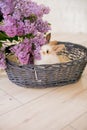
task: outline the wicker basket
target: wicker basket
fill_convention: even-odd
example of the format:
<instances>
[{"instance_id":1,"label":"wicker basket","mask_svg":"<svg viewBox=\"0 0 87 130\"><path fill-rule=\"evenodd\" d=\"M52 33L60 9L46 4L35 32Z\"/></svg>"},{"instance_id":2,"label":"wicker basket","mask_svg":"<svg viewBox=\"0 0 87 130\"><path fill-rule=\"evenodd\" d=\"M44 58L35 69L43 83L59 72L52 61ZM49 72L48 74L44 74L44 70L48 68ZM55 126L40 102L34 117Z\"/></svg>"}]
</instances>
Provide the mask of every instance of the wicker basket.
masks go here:
<instances>
[{"instance_id":1,"label":"wicker basket","mask_svg":"<svg viewBox=\"0 0 87 130\"><path fill-rule=\"evenodd\" d=\"M83 46L67 42L57 42L60 44L65 44L67 52L63 52L71 59L71 61L66 63L62 63L50 65L26 65L22 66L18 65L17 64L12 62L7 59L7 67L6 71L9 79L14 83L20 86L29 87L35 87L40 88L49 87L60 86L70 84L75 82L79 80L84 69L86 65L87 61L87 48L83 47Z\"/></svg>"}]
</instances>

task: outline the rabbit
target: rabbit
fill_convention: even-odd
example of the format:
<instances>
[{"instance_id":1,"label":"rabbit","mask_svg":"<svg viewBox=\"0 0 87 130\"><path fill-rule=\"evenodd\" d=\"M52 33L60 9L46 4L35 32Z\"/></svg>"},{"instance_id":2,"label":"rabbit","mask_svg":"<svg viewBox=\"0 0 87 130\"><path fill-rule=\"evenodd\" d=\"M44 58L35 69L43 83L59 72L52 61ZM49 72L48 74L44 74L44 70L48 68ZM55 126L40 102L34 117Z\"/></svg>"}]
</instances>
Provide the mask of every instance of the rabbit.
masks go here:
<instances>
[{"instance_id":1,"label":"rabbit","mask_svg":"<svg viewBox=\"0 0 87 130\"><path fill-rule=\"evenodd\" d=\"M59 46L57 41L51 41L50 43L49 37L50 39L50 34L46 36L48 37L46 38L48 42L48 43L42 46L40 51L41 59L40 60L34 59L34 64L37 65L49 64L53 64L60 63L60 61L58 57L57 53L64 49L66 47L62 44L60 45Z\"/></svg>"},{"instance_id":2,"label":"rabbit","mask_svg":"<svg viewBox=\"0 0 87 130\"><path fill-rule=\"evenodd\" d=\"M51 45L47 44L48 45L43 45L41 48L40 52L41 56L41 59L40 60L36 60L35 58L34 63L34 64L38 65L45 64L53 64L60 63L60 61L58 57L57 52L59 52L59 51L61 47L58 47L58 45L56 46ZM58 51L58 49L59 49L59 50Z\"/></svg>"}]
</instances>

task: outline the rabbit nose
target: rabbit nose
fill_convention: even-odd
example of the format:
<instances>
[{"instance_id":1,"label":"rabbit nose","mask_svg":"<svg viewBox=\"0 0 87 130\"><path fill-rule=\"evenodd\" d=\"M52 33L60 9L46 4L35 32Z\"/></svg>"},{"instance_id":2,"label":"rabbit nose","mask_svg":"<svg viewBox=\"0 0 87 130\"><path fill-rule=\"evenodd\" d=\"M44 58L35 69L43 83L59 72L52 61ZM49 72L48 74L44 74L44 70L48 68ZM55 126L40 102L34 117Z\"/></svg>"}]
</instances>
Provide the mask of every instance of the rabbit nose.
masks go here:
<instances>
[{"instance_id":1,"label":"rabbit nose","mask_svg":"<svg viewBox=\"0 0 87 130\"><path fill-rule=\"evenodd\" d=\"M43 51L44 56L45 55L45 51Z\"/></svg>"},{"instance_id":2,"label":"rabbit nose","mask_svg":"<svg viewBox=\"0 0 87 130\"><path fill-rule=\"evenodd\" d=\"M45 55L45 51L40 50L40 54L41 54Z\"/></svg>"}]
</instances>

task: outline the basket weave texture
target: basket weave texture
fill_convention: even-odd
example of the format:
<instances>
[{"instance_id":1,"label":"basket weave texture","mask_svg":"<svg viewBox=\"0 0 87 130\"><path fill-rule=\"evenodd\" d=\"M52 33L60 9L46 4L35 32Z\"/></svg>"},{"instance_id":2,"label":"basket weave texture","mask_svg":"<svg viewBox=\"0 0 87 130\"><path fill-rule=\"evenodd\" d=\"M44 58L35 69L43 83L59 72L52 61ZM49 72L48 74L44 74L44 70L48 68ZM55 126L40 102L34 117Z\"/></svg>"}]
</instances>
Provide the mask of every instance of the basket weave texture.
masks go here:
<instances>
[{"instance_id":1,"label":"basket weave texture","mask_svg":"<svg viewBox=\"0 0 87 130\"><path fill-rule=\"evenodd\" d=\"M80 45L68 42L57 42L60 44L64 44L66 47L67 52L63 52L72 60L70 61L65 63L61 63L50 65L24 65L22 66L8 60L8 59L6 60L7 64L7 68L6 71L9 79L14 83L20 86L29 87L33 87L40 88L49 87L60 86L70 84L75 82L79 80L86 65L87 61L87 48Z\"/></svg>"}]
</instances>

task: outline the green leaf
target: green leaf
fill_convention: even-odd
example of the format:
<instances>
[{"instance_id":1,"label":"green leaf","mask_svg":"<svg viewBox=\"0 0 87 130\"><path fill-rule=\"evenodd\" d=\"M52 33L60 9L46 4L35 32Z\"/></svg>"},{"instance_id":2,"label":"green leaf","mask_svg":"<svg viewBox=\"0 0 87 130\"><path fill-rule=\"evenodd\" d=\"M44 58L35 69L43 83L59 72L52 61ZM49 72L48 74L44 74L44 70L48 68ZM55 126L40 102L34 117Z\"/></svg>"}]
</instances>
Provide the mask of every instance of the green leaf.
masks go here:
<instances>
[{"instance_id":1,"label":"green leaf","mask_svg":"<svg viewBox=\"0 0 87 130\"><path fill-rule=\"evenodd\" d=\"M18 36L14 36L16 37L8 38L8 39L11 43L13 40L18 41Z\"/></svg>"},{"instance_id":2,"label":"green leaf","mask_svg":"<svg viewBox=\"0 0 87 130\"><path fill-rule=\"evenodd\" d=\"M51 25L51 23L48 23L48 25Z\"/></svg>"},{"instance_id":3,"label":"green leaf","mask_svg":"<svg viewBox=\"0 0 87 130\"><path fill-rule=\"evenodd\" d=\"M24 17L24 20L27 20L25 19L30 20L31 23L35 22L37 20L37 16L34 14L32 14L28 17Z\"/></svg>"},{"instance_id":4,"label":"green leaf","mask_svg":"<svg viewBox=\"0 0 87 130\"><path fill-rule=\"evenodd\" d=\"M0 10L0 23L3 19L3 16Z\"/></svg>"},{"instance_id":5,"label":"green leaf","mask_svg":"<svg viewBox=\"0 0 87 130\"><path fill-rule=\"evenodd\" d=\"M0 49L2 47L2 43L0 41Z\"/></svg>"},{"instance_id":6,"label":"green leaf","mask_svg":"<svg viewBox=\"0 0 87 130\"><path fill-rule=\"evenodd\" d=\"M5 33L1 31L0 34L0 40L4 40L3 41L7 40L7 39L11 42L14 40L18 41L18 36L12 37L8 37Z\"/></svg>"},{"instance_id":7,"label":"green leaf","mask_svg":"<svg viewBox=\"0 0 87 130\"><path fill-rule=\"evenodd\" d=\"M4 32L0 32L0 40L4 40L8 39L8 37Z\"/></svg>"},{"instance_id":8,"label":"green leaf","mask_svg":"<svg viewBox=\"0 0 87 130\"><path fill-rule=\"evenodd\" d=\"M35 36L31 33L26 35L24 36L28 38L29 38L29 39L34 37Z\"/></svg>"}]
</instances>

